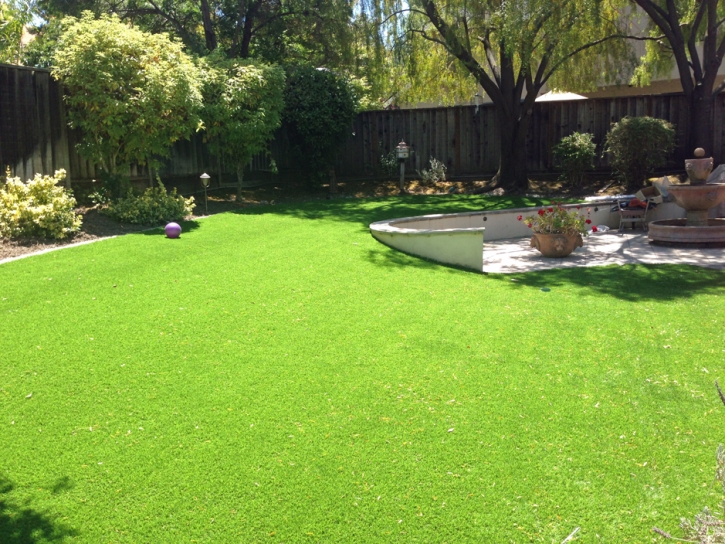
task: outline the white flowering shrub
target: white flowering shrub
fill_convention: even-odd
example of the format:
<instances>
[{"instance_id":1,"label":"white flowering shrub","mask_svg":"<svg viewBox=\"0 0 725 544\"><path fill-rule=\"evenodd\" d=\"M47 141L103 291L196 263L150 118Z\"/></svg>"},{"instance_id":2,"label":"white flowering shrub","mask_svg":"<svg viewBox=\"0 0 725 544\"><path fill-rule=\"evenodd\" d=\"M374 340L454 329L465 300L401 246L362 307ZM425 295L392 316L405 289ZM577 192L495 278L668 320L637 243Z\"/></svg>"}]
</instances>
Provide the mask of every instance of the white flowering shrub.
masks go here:
<instances>
[{"instance_id":1,"label":"white flowering shrub","mask_svg":"<svg viewBox=\"0 0 725 544\"><path fill-rule=\"evenodd\" d=\"M446 181L446 173L447 169L444 163L434 158L430 158L430 170L422 169L424 170L418 172L421 183L427 185L433 185L440 182Z\"/></svg>"},{"instance_id":2,"label":"white flowering shrub","mask_svg":"<svg viewBox=\"0 0 725 544\"><path fill-rule=\"evenodd\" d=\"M0 185L0 238L10 238L36 236L58 239L62 239L79 230L82 222L81 216L75 213L76 200L66 188L58 185L66 177L66 171L62 169L55 172L54 176L36 174L34 179L24 182L18 177L6 176L5 183Z\"/></svg>"},{"instance_id":3,"label":"white flowering shrub","mask_svg":"<svg viewBox=\"0 0 725 544\"><path fill-rule=\"evenodd\" d=\"M164 186L160 182L157 187L147 189L142 195L136 195L130 190L127 196L109 204L104 213L119 221L136 224L154 225L181 220L192 213L195 206L193 196L185 200L174 188L171 193L167 192Z\"/></svg>"}]
</instances>

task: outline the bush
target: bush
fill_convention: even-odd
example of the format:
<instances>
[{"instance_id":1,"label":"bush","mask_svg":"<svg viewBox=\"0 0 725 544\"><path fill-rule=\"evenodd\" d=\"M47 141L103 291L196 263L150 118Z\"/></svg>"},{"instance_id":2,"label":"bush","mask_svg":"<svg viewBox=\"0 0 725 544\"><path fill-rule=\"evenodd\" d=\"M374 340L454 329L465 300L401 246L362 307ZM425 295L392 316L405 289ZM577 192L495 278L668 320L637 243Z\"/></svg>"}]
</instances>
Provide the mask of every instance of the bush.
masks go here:
<instances>
[{"instance_id":1,"label":"bush","mask_svg":"<svg viewBox=\"0 0 725 544\"><path fill-rule=\"evenodd\" d=\"M635 118L625 117L618 123L613 124L611 130L607 136L605 150L611 154L611 162L613 167L626 184L628 189L633 189L642 185L655 168L665 166L668 154L675 148L675 132L673 127L668 121L647 117L639 117Z\"/></svg>"},{"instance_id":2,"label":"bush","mask_svg":"<svg viewBox=\"0 0 725 544\"><path fill-rule=\"evenodd\" d=\"M34 179L22 182L19 177L11 177L8 172L4 185L0 186L0 237L7 238L37 236L62 239L79 230L82 220L79 214L74 213L76 201L68 190L58 185L66 176L65 170L55 171L54 177L36 174Z\"/></svg>"},{"instance_id":3,"label":"bush","mask_svg":"<svg viewBox=\"0 0 725 544\"><path fill-rule=\"evenodd\" d=\"M379 162L380 168L383 173L386 177L391 178L395 177L399 170L399 164L396 152L393 150L387 154L381 153Z\"/></svg>"},{"instance_id":4,"label":"bush","mask_svg":"<svg viewBox=\"0 0 725 544\"><path fill-rule=\"evenodd\" d=\"M213 55L204 60L205 81L202 90L204 101L203 115L205 126L205 139L213 155L235 165L237 170L237 198L241 197L244 169L254 155L267 150L269 142L273 139L275 130L280 126L283 107L283 94L285 86L285 73L280 67L261 64L252 64L247 61L229 60Z\"/></svg>"},{"instance_id":5,"label":"bush","mask_svg":"<svg viewBox=\"0 0 725 544\"><path fill-rule=\"evenodd\" d=\"M168 157L173 143L180 139L187 139L200 125L199 111L202 105L200 87L201 73L178 41L173 41L165 34L150 34L131 26L115 15L103 15L97 20L90 11L84 11L80 19L69 17L61 21L62 34L52 55L52 76L63 84L69 125L80 130L79 152L107 172L113 174L124 172L131 163L158 165L160 157Z\"/></svg>"},{"instance_id":6,"label":"bush","mask_svg":"<svg viewBox=\"0 0 725 544\"><path fill-rule=\"evenodd\" d=\"M430 158L430 170L422 169L424 170L417 172L421 179L421 183L428 185L432 185L446 180L446 166L440 161L434 158Z\"/></svg>"},{"instance_id":7,"label":"bush","mask_svg":"<svg viewBox=\"0 0 725 544\"><path fill-rule=\"evenodd\" d=\"M283 118L290 144L290 164L297 166L306 180L311 182L320 181L327 176L338 149L347 139L358 104L354 89L348 80L326 69L317 69L307 66L298 66L289 69L287 84L285 91L285 107Z\"/></svg>"},{"instance_id":8,"label":"bush","mask_svg":"<svg viewBox=\"0 0 725 544\"><path fill-rule=\"evenodd\" d=\"M572 185L577 186L581 184L584 178L584 174L585 170L593 168L593 162L596 155L596 144L592 141L593 137L592 134L576 132L561 139L561 141L553 147L554 156L560 166L563 170L566 178Z\"/></svg>"},{"instance_id":9,"label":"bush","mask_svg":"<svg viewBox=\"0 0 725 544\"><path fill-rule=\"evenodd\" d=\"M169 194L159 180L158 187L149 188L141 196L135 195L130 189L127 196L109 204L105 211L107 215L119 221L136 224L155 225L180 220L191 214L195 206L193 197L186 199L177 194L175 187Z\"/></svg>"}]
</instances>

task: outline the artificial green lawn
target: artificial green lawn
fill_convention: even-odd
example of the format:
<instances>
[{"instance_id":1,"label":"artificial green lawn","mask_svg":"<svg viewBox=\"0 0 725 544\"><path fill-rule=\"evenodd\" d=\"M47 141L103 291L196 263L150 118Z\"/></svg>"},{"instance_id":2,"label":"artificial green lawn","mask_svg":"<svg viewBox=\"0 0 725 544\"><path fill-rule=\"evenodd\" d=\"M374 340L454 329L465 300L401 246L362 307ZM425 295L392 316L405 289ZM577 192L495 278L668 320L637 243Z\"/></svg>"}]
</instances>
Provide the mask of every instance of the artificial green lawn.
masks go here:
<instances>
[{"instance_id":1,"label":"artificial green lawn","mask_svg":"<svg viewBox=\"0 0 725 544\"><path fill-rule=\"evenodd\" d=\"M260 208L247 213L229 213L186 224L181 240L166 240L158 229L0 265L0 542L450 542L560 542L578 526L577 542L650 542L653 524L676 533L679 518L718 504L718 488L713 482L715 448L724 438L725 410L712 383L725 374L725 273L685 266L566 269L512 276L484 275L446 267L397 252L373 240L366 225L381 218L535 203L472 197L341 200Z\"/></svg>"}]
</instances>

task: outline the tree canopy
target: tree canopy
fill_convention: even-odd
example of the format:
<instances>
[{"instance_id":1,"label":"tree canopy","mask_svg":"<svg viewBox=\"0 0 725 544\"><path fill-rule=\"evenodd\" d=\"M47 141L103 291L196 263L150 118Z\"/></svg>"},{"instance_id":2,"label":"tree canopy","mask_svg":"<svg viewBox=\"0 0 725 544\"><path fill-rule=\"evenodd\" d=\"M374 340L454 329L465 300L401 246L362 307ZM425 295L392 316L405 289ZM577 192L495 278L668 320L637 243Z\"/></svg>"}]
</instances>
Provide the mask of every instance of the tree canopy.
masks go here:
<instances>
[{"instance_id":1,"label":"tree canopy","mask_svg":"<svg viewBox=\"0 0 725 544\"><path fill-rule=\"evenodd\" d=\"M684 93L689 100L690 120L689 148L703 147L708 154L713 152L713 131L712 118L715 96L725 89L725 80L716 86L716 79L725 55L725 2L714 0L629 0L630 4L639 6L649 19L649 30L651 39L647 43L647 51L635 74L633 82L645 85L649 83L652 76L669 72L674 64L677 68Z\"/></svg>"},{"instance_id":2,"label":"tree canopy","mask_svg":"<svg viewBox=\"0 0 725 544\"><path fill-rule=\"evenodd\" d=\"M285 81L284 71L280 67L259 63L253 64L247 61L229 60L219 56L213 56L204 63L205 76L203 89L204 107L205 139L209 145L211 152L219 158L224 158L236 165L238 180L238 195L241 194L244 167L248 164L254 155L265 150L275 131L280 125L284 102L283 97Z\"/></svg>"},{"instance_id":3,"label":"tree canopy","mask_svg":"<svg viewBox=\"0 0 725 544\"><path fill-rule=\"evenodd\" d=\"M0 0L0 62L9 63L18 63L21 58L21 42L24 26L31 22L32 18L32 13L28 3L15 0Z\"/></svg>"},{"instance_id":4,"label":"tree canopy","mask_svg":"<svg viewBox=\"0 0 725 544\"><path fill-rule=\"evenodd\" d=\"M387 4L380 15L374 8L371 16L388 21L389 31L397 42L399 63L405 67L416 97L433 96L441 87L449 93L470 99L479 84L497 108L501 150L500 167L495 179L501 184L520 189L527 185L524 145L534 100L544 86L575 88L591 87L605 74L618 73L617 66L627 59L626 43L614 39L624 35L621 18L614 5L603 0L411 0L408 7L394 1ZM437 46L431 54L430 44Z\"/></svg>"},{"instance_id":5,"label":"tree canopy","mask_svg":"<svg viewBox=\"0 0 725 544\"><path fill-rule=\"evenodd\" d=\"M133 162L153 164L155 156L168 156L169 147L178 139L186 138L199 127L201 102L199 87L200 74L192 60L184 53L181 44L162 34L152 35L130 27L116 16L102 15L98 20L88 11L78 19L67 19L64 24L66 30L62 35L54 55L53 76L63 82L68 92L65 97L70 125L81 129L84 136L79 151L107 172L115 174L119 168Z\"/></svg>"},{"instance_id":6,"label":"tree canopy","mask_svg":"<svg viewBox=\"0 0 725 544\"><path fill-rule=\"evenodd\" d=\"M315 69L308 66L296 66L290 68L285 91L285 100L284 121L287 131L292 159L307 180L311 182L318 180L333 166L336 153L349 134L357 107L357 99L354 88L346 78L325 69Z\"/></svg>"}]
</instances>

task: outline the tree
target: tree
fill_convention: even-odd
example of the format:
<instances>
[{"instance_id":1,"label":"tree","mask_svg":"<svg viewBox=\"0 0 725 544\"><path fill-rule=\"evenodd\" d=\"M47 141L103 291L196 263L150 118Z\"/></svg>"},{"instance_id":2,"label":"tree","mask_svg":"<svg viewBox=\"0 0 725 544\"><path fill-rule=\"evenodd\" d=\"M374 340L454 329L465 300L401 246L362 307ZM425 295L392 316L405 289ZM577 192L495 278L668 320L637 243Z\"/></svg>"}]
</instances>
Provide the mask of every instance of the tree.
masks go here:
<instances>
[{"instance_id":1,"label":"tree","mask_svg":"<svg viewBox=\"0 0 725 544\"><path fill-rule=\"evenodd\" d=\"M32 13L28 3L14 0L0 0L0 62L9 63L19 63L21 56L21 40L25 25L29 24L32 19Z\"/></svg>"},{"instance_id":2,"label":"tree","mask_svg":"<svg viewBox=\"0 0 725 544\"><path fill-rule=\"evenodd\" d=\"M152 33L166 33L178 37L190 50L200 54L205 52L203 38L199 33L202 23L202 16L198 0L34 0L40 16L48 24L67 16L78 17L85 11L90 11L97 17L106 14L115 14L122 20L130 23L142 30ZM42 36L46 29L46 25L42 25L38 32ZM207 0L200 0L207 4Z\"/></svg>"},{"instance_id":3,"label":"tree","mask_svg":"<svg viewBox=\"0 0 725 544\"><path fill-rule=\"evenodd\" d=\"M285 95L284 121L290 143L292 159L307 180L313 182L325 175L332 166L336 154L341 144L347 139L357 106L357 101L354 89L347 79L325 69L317 69L307 66L296 66L289 70Z\"/></svg>"},{"instance_id":4,"label":"tree","mask_svg":"<svg viewBox=\"0 0 725 544\"><path fill-rule=\"evenodd\" d=\"M114 175L132 162L156 164L155 156L168 156L170 146L178 139L186 138L199 127L201 102L199 87L200 73L190 58L183 51L180 43L171 40L165 35L147 34L122 23L117 16L104 15L96 20L90 12L85 12L80 19L68 19L54 56L53 76L65 85L69 124L82 130L83 138L79 148L82 153L105 171Z\"/></svg>"},{"instance_id":5,"label":"tree","mask_svg":"<svg viewBox=\"0 0 725 544\"><path fill-rule=\"evenodd\" d=\"M136 26L153 33L168 32L177 36L195 53L205 55L220 47L231 58L257 58L270 62L280 62L301 55L314 64L335 64L353 59L349 49L349 23L352 12L349 0L91 0L36 0L41 14L46 20L67 15L79 16L82 10L91 10L98 16L105 13L116 13L121 19L132 21Z\"/></svg>"},{"instance_id":6,"label":"tree","mask_svg":"<svg viewBox=\"0 0 725 544\"><path fill-rule=\"evenodd\" d=\"M459 63L476 83L480 85L496 107L501 152L498 172L493 181L512 189L522 190L528 186L525 146L534 101L544 85L581 87L596 81L615 57L624 57L624 48L612 39L624 35L619 27L618 13L603 0L452 0L445 2L437 0L410 0L410 10L402 8L389 15L389 19L407 14L408 35L436 44ZM587 54L587 61L575 64L570 61L576 56ZM606 51L601 46L606 42L612 43ZM446 67L438 64L437 70L440 74ZM413 76L420 80L420 71Z\"/></svg>"},{"instance_id":7,"label":"tree","mask_svg":"<svg viewBox=\"0 0 725 544\"><path fill-rule=\"evenodd\" d=\"M715 96L725 89L725 81L715 87L716 77L725 55L725 3L720 0L628 0L632 4L637 4L648 16L653 26L651 37L656 38L648 42L647 54L634 79L641 83L648 83L652 73L670 67L673 60L677 67L682 87L689 105L690 121L688 139L690 151L702 146L708 154L713 153L713 116ZM697 47L702 41L702 48Z\"/></svg>"},{"instance_id":8,"label":"tree","mask_svg":"<svg viewBox=\"0 0 725 544\"><path fill-rule=\"evenodd\" d=\"M260 63L256 64L235 60L227 60L219 56L212 56L205 64L205 82L203 87L204 107L203 116L206 129L205 138L213 155L227 159L236 165L238 182L237 187L237 197L241 196L244 169L254 155L265 150L275 131L280 125L283 106L283 94L285 82L284 71L279 67Z\"/></svg>"}]
</instances>

